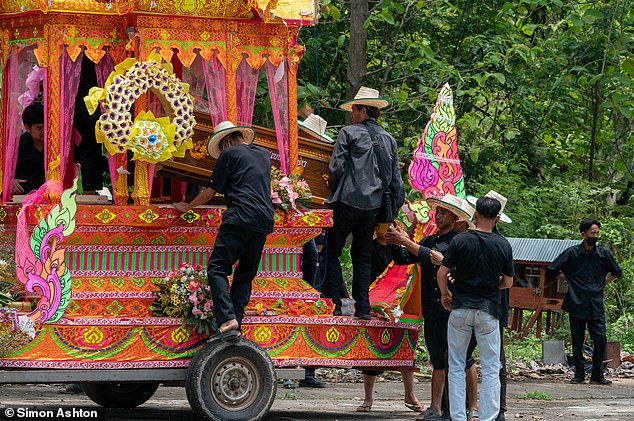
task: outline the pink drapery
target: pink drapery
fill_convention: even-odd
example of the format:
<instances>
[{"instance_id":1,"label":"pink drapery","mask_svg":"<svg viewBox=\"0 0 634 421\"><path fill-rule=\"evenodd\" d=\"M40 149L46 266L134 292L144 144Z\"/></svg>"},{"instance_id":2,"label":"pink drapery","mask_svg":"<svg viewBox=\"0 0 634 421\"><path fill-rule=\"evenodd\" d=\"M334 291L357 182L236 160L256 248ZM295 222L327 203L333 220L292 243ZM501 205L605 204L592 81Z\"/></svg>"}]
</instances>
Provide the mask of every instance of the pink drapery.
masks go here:
<instances>
[{"instance_id":1,"label":"pink drapery","mask_svg":"<svg viewBox=\"0 0 634 421\"><path fill-rule=\"evenodd\" d=\"M288 174L290 170L289 150L290 148L289 144L290 140L288 114L288 87L287 66L284 58L278 67L275 66L267 60L265 64L267 78L276 132L278 150L280 157L280 168L284 174Z\"/></svg>"},{"instance_id":2,"label":"pink drapery","mask_svg":"<svg viewBox=\"0 0 634 421\"><path fill-rule=\"evenodd\" d=\"M188 84L189 84L189 93L194 97L194 110L202 113L209 114L209 105L208 100L204 97L206 89L205 73L203 64L205 61L198 53L196 57L189 68L183 66L182 80Z\"/></svg>"},{"instance_id":3,"label":"pink drapery","mask_svg":"<svg viewBox=\"0 0 634 421\"><path fill-rule=\"evenodd\" d=\"M210 61L202 60L202 66L204 74L211 120L214 126L218 125L220 122L225 121L227 117L226 96L226 73L224 68L215 54Z\"/></svg>"},{"instance_id":4,"label":"pink drapery","mask_svg":"<svg viewBox=\"0 0 634 421\"><path fill-rule=\"evenodd\" d=\"M81 75L81 64L84 52L82 50L74 62L71 59L64 45L64 50L60 59L60 91L60 179L64 181L66 172L69 168L73 168L73 163L68 161L69 156L72 146L73 115L74 116L75 103ZM64 185L64 188L69 188L71 185Z\"/></svg>"},{"instance_id":5,"label":"pink drapery","mask_svg":"<svg viewBox=\"0 0 634 421\"><path fill-rule=\"evenodd\" d=\"M110 73L114 70L115 64L107 49L106 53L99 62L95 66L97 83L102 89ZM116 157L107 152L106 151L109 172L112 186L116 184L118 177L116 166ZM113 200L118 206L116 195L113 194Z\"/></svg>"},{"instance_id":6,"label":"pink drapery","mask_svg":"<svg viewBox=\"0 0 634 421\"><path fill-rule=\"evenodd\" d=\"M21 117L22 111L19 106L18 98L26 88L25 82L33 66L36 62L33 52L33 47L29 46L21 49L16 49L7 56L7 63L3 77L6 78L6 107L4 116L5 122L3 184L2 201L5 203L11 199L12 193L12 186L16 168L20 134L21 134Z\"/></svg>"},{"instance_id":7,"label":"pink drapery","mask_svg":"<svg viewBox=\"0 0 634 421\"><path fill-rule=\"evenodd\" d=\"M237 125L251 126L254 109L255 96L257 88L259 74L259 70L254 69L247 63L246 54L237 69L236 80L237 119Z\"/></svg>"}]
</instances>

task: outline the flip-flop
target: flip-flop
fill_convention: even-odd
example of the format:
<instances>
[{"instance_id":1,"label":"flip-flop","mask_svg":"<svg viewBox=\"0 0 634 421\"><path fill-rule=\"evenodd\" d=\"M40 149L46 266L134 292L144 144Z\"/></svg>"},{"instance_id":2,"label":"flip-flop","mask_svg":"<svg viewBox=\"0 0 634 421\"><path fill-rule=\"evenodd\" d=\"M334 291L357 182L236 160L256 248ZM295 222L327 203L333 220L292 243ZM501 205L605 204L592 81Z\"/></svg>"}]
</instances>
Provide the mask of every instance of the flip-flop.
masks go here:
<instances>
[{"instance_id":1,"label":"flip-flop","mask_svg":"<svg viewBox=\"0 0 634 421\"><path fill-rule=\"evenodd\" d=\"M420 402L414 403L416 404L404 402L404 405L409 409L415 412L420 413L424 412L425 409L424 408Z\"/></svg>"},{"instance_id":2,"label":"flip-flop","mask_svg":"<svg viewBox=\"0 0 634 421\"><path fill-rule=\"evenodd\" d=\"M219 332L209 337L208 341L225 340L225 341L236 342L240 339L242 335L240 331L236 329L232 329L234 330L230 330L223 332Z\"/></svg>"},{"instance_id":3,"label":"flip-flop","mask_svg":"<svg viewBox=\"0 0 634 421\"><path fill-rule=\"evenodd\" d=\"M467 410L467 420L470 421L480 421L479 415L478 413L478 409L475 409L471 410Z\"/></svg>"},{"instance_id":4,"label":"flip-flop","mask_svg":"<svg viewBox=\"0 0 634 421\"><path fill-rule=\"evenodd\" d=\"M372 404L368 405L363 404L356 408L357 413L358 412L360 412L367 413L371 411Z\"/></svg>"}]
</instances>

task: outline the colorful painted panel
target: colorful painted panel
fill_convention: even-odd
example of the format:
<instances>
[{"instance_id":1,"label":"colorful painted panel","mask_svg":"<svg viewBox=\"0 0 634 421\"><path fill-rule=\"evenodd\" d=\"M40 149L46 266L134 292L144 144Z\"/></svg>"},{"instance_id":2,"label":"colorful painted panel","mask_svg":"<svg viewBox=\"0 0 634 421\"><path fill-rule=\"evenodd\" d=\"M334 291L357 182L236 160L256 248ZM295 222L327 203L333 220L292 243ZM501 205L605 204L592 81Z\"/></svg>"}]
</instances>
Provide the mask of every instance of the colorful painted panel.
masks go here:
<instances>
[{"instance_id":1,"label":"colorful painted panel","mask_svg":"<svg viewBox=\"0 0 634 421\"><path fill-rule=\"evenodd\" d=\"M0 367L64 368L134 368L187 366L191 357L201 346L203 338L181 328L179 320L166 318L140 318L118 319L78 318L51 325L39 326L34 340L0 361ZM418 340L418 325L392 323L375 320L368 322L338 317L247 317L244 321L245 337L265 348L276 366L315 365L372 367L399 367L412 365Z\"/></svg>"}]
</instances>

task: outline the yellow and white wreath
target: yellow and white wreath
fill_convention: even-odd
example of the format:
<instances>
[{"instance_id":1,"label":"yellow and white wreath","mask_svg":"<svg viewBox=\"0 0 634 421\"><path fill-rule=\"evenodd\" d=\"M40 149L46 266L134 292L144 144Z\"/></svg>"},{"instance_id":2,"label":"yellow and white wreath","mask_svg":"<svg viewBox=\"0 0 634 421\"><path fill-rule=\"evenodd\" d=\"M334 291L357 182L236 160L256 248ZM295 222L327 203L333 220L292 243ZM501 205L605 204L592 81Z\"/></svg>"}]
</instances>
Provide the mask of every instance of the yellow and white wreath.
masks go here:
<instances>
[{"instance_id":1,"label":"yellow and white wreath","mask_svg":"<svg viewBox=\"0 0 634 421\"><path fill-rule=\"evenodd\" d=\"M84 99L90 114L94 113L100 103L103 112L96 126L96 136L98 141L104 144L109 153L114 154L130 150L134 151L134 159L154 163L160 162L175 157L183 157L186 150L192 148L193 129L196 123L193 111L193 97L188 93L189 85L179 80L173 72L171 64L163 62L159 54L153 53L146 61L140 62L133 58L127 59L115 67L114 71L110 74L103 88L93 87ZM168 116L157 118L150 112L140 112L133 122L130 111L135 101L149 90L156 94Z\"/></svg>"}]
</instances>

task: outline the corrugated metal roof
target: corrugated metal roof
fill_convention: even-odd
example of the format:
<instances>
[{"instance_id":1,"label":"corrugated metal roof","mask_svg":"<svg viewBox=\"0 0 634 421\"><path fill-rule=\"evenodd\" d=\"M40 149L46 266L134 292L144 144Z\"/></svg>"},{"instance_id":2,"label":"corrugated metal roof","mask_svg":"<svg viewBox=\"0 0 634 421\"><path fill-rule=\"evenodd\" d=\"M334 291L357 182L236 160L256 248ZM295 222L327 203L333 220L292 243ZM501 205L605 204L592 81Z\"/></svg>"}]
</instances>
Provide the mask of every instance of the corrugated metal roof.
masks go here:
<instances>
[{"instance_id":1,"label":"corrugated metal roof","mask_svg":"<svg viewBox=\"0 0 634 421\"><path fill-rule=\"evenodd\" d=\"M512 247L513 253L513 259L516 261L545 262L549 263L553 262L560 253L569 247L580 244L581 240L538 239L532 238L507 238Z\"/></svg>"}]
</instances>

